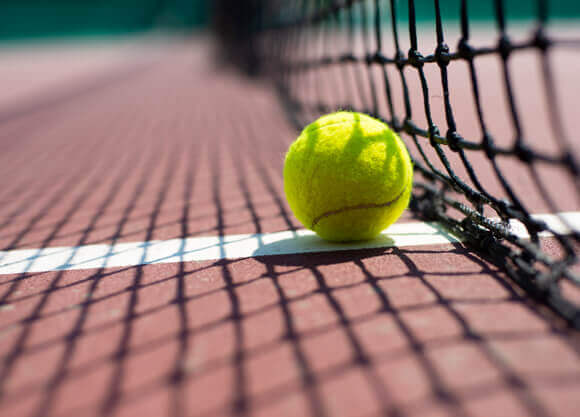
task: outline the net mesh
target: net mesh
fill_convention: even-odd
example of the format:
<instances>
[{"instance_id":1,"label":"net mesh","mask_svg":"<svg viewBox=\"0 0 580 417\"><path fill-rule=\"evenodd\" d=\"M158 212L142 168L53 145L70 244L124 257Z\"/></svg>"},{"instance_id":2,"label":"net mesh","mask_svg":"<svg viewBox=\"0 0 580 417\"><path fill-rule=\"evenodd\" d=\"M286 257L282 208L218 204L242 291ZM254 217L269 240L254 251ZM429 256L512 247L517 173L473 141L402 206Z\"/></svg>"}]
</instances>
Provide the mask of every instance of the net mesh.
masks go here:
<instances>
[{"instance_id":1,"label":"net mesh","mask_svg":"<svg viewBox=\"0 0 580 417\"><path fill-rule=\"evenodd\" d=\"M552 58L559 50L574 54L580 51L580 40L565 31L558 37L553 35L548 22L549 1L532 2L533 19L515 24L509 19L504 1L489 1L493 20L484 24L474 22L466 1L457 1L453 10L437 1L323 0L261 1L253 0L251 16L244 16L244 37L231 37L223 43L228 56L239 62L251 62L252 70L274 80L289 115L299 129L324 114L341 108L364 112L383 120L401 134L411 151L416 171L411 209L424 219L439 222L504 270L517 284L575 326L580 327L578 252L580 232L562 212L561 193L567 193L568 209L578 207L579 168L571 135L567 133L555 78L558 72ZM549 224L534 214L540 208L559 215L559 225ZM528 236L515 232L523 226ZM530 102L544 107L532 108ZM539 239L548 233L551 238ZM442 15L456 17L449 20Z\"/></svg>"}]
</instances>

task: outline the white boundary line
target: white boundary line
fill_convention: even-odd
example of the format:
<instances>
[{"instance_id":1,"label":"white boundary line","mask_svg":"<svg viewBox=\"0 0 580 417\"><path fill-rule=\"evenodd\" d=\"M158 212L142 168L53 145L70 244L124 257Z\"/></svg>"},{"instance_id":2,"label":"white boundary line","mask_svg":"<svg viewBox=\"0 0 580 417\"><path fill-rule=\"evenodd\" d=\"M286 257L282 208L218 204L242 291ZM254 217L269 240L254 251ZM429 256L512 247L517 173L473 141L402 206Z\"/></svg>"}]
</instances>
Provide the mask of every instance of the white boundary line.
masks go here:
<instances>
[{"instance_id":1,"label":"white boundary line","mask_svg":"<svg viewBox=\"0 0 580 417\"><path fill-rule=\"evenodd\" d=\"M201 237L156 241L93 245L77 247L55 247L6 251L0 251L0 274L15 274L64 270L72 270L135 266L142 265L243 258L249 257L380 248L430 245L460 242L436 223L396 223L374 240L344 244L326 242L307 230L274 232L276 233L232 235L220 237ZM557 215L536 215L535 217L544 221L553 229L561 233L569 232ZM559 213L574 228L580 229L580 212ZM511 227L514 234L526 238L527 234L522 224L512 223Z\"/></svg>"}]
</instances>

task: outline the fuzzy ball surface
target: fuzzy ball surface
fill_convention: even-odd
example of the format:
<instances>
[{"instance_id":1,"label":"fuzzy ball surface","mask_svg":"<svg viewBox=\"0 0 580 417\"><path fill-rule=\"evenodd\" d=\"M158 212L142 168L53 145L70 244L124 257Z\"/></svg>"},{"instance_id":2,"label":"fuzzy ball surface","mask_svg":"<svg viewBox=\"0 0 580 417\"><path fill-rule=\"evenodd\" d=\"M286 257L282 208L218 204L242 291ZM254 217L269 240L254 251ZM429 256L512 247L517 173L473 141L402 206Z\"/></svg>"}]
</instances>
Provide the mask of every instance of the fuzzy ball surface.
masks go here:
<instances>
[{"instance_id":1,"label":"fuzzy ball surface","mask_svg":"<svg viewBox=\"0 0 580 417\"><path fill-rule=\"evenodd\" d=\"M321 117L306 127L291 145L286 155L284 166L284 189L290 207L300 222L326 240L340 242L372 239L397 220L408 205L411 196L413 169L409 154L402 140L386 124L365 114L341 111Z\"/></svg>"}]
</instances>

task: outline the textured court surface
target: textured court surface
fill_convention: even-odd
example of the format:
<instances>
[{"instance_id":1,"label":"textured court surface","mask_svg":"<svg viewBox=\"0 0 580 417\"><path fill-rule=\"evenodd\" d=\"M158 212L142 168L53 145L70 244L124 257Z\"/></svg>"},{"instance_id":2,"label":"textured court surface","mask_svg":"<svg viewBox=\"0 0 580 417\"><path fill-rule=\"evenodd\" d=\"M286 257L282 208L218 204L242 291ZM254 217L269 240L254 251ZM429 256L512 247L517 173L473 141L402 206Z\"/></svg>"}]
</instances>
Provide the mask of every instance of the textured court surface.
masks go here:
<instances>
[{"instance_id":1,"label":"textured court surface","mask_svg":"<svg viewBox=\"0 0 580 417\"><path fill-rule=\"evenodd\" d=\"M575 416L580 408L580 338L514 288L500 271L457 243L438 245L171 263L166 264L0 275L0 416L311 416ZM0 250L105 244L294 230L301 228L290 212L284 198L281 170L285 149L295 136L271 88L214 66L205 41L197 40L167 44L120 43L113 46L95 46L97 54L71 45L59 48L59 59L49 59L37 51L0 53L0 80L12 80L0 105ZM22 83L14 61L43 68L33 85ZM562 183L562 210L578 210L579 204ZM519 186L533 190L523 175ZM403 222L418 221L406 212Z\"/></svg>"}]
</instances>

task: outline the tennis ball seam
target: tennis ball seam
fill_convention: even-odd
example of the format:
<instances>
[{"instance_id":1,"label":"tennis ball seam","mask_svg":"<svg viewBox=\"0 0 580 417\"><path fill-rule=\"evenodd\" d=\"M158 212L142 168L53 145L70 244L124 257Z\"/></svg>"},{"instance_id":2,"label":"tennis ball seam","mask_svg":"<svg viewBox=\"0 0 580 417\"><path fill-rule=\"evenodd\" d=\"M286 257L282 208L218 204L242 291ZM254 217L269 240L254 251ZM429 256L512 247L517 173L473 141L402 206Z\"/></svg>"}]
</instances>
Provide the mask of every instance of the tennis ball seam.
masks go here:
<instances>
[{"instance_id":1,"label":"tennis ball seam","mask_svg":"<svg viewBox=\"0 0 580 417\"><path fill-rule=\"evenodd\" d=\"M384 203L371 203L363 204L352 206L348 206L333 210L330 210L318 216L314 219L312 223L311 230L314 230L315 226L322 220L333 215L339 214L350 211L355 210L377 208L384 208L396 203L402 196L408 188L412 183L412 176L410 181L406 184L398 195L393 199Z\"/></svg>"}]
</instances>

